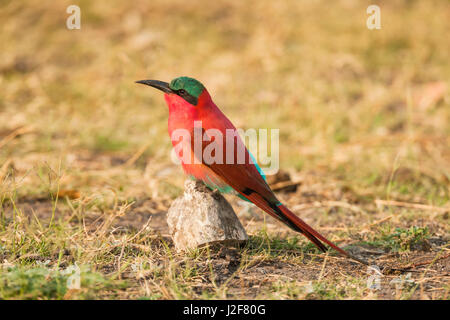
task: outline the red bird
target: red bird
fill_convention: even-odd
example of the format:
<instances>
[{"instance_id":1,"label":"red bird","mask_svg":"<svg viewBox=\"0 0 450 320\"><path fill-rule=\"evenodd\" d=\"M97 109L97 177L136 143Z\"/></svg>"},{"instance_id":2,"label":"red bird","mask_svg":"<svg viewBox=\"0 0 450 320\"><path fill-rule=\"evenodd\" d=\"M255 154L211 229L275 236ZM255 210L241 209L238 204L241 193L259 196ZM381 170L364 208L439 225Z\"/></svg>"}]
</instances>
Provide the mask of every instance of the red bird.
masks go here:
<instances>
[{"instance_id":1,"label":"red bird","mask_svg":"<svg viewBox=\"0 0 450 320\"><path fill-rule=\"evenodd\" d=\"M354 257L334 244L316 231L293 213L278 200L269 186L262 171L243 143L231 121L222 113L212 100L206 88L197 80L187 77L179 77L168 83L155 80L142 80L136 82L157 88L165 93L164 97L169 108L168 128L172 143L176 150L186 174L203 182L212 189L217 189L224 193L236 193L242 198L251 202L273 217L279 220L294 230L303 234L321 250L325 253L327 249L324 242L340 253L365 264L366 262ZM209 149L211 157L205 158L205 152ZM186 139L186 132L188 137L194 137L194 139ZM200 137L200 143L196 140L195 137ZM214 148L210 147L214 142Z\"/></svg>"}]
</instances>

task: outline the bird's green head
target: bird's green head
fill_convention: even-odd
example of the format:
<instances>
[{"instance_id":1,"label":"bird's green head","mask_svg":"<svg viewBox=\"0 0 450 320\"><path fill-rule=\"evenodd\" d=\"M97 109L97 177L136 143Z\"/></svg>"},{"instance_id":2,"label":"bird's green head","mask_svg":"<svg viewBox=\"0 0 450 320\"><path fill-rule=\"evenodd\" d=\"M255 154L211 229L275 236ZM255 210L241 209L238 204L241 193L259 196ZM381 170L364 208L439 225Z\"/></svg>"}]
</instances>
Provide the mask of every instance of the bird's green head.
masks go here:
<instances>
[{"instance_id":1,"label":"bird's green head","mask_svg":"<svg viewBox=\"0 0 450 320\"><path fill-rule=\"evenodd\" d=\"M203 91L204 89L204 85L197 80L196 79L183 76L184 77L179 77L172 80L169 85L170 89L171 89L176 92L185 92L189 95L197 99Z\"/></svg>"},{"instance_id":2,"label":"bird's green head","mask_svg":"<svg viewBox=\"0 0 450 320\"><path fill-rule=\"evenodd\" d=\"M195 106L198 104L199 97L205 89L202 83L197 80L193 78L182 76L174 79L169 83L161 81L155 80L146 80L136 81L139 83L151 86L169 94L175 94L179 96L189 103Z\"/></svg>"}]
</instances>

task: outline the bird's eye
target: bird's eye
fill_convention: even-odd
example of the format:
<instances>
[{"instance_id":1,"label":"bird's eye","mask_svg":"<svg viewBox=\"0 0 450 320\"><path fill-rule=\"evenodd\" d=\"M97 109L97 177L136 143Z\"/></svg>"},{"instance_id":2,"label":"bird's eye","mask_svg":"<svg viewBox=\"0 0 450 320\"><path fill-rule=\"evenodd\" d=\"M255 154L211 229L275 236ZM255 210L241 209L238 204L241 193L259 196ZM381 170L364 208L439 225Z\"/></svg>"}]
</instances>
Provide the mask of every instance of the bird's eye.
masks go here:
<instances>
[{"instance_id":1,"label":"bird's eye","mask_svg":"<svg viewBox=\"0 0 450 320\"><path fill-rule=\"evenodd\" d=\"M178 93L182 95L183 95L187 92L183 89L181 89L177 91L179 92Z\"/></svg>"}]
</instances>

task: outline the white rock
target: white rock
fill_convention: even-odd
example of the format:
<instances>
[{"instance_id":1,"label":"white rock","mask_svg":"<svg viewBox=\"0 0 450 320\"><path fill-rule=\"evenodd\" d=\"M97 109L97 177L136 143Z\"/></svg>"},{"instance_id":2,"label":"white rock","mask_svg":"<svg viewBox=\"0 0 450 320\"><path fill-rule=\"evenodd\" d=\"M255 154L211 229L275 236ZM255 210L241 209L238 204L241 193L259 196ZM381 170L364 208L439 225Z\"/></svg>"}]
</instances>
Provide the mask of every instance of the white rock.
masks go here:
<instances>
[{"instance_id":1,"label":"white rock","mask_svg":"<svg viewBox=\"0 0 450 320\"><path fill-rule=\"evenodd\" d=\"M226 245L240 243L247 241L248 237L243 227L231 206L223 196L218 192L212 191L205 186L202 182L198 181L187 180L185 183L185 190L184 195L176 199L172 204L167 213L167 219L169 230L177 250L186 250L190 248L195 248L210 244L222 243Z\"/></svg>"}]
</instances>

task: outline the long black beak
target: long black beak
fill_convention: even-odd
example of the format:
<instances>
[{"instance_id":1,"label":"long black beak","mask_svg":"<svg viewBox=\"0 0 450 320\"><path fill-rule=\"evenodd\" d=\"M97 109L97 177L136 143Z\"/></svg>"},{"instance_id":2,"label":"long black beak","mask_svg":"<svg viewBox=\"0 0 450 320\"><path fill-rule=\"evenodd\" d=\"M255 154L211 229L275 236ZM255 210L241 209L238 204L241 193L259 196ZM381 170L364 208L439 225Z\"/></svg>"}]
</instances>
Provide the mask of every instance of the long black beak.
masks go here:
<instances>
[{"instance_id":1,"label":"long black beak","mask_svg":"<svg viewBox=\"0 0 450 320\"><path fill-rule=\"evenodd\" d=\"M160 90L166 93L173 93L172 89L170 89L169 84L166 82L155 80L141 80L135 82L138 83L150 86Z\"/></svg>"}]
</instances>

